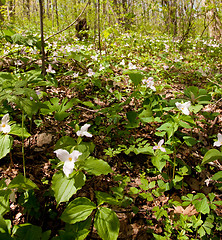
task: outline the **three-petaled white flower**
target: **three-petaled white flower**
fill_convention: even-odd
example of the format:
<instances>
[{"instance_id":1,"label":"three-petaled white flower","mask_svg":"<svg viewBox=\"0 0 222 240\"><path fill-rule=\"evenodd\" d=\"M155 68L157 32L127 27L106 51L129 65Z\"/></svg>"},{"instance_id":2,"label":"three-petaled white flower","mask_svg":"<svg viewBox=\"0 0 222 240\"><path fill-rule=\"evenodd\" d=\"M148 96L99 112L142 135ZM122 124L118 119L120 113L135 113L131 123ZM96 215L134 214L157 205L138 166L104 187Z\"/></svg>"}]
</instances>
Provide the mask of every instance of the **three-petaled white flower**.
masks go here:
<instances>
[{"instance_id":1,"label":"three-petaled white flower","mask_svg":"<svg viewBox=\"0 0 222 240\"><path fill-rule=\"evenodd\" d=\"M214 142L213 146L217 146L218 147L222 146L222 134L218 133L217 138L218 136L218 141Z\"/></svg>"},{"instance_id":2,"label":"three-petaled white flower","mask_svg":"<svg viewBox=\"0 0 222 240\"><path fill-rule=\"evenodd\" d=\"M88 74L86 74L90 77L94 75L95 73L95 71L94 73L92 69L88 69Z\"/></svg>"},{"instance_id":3,"label":"three-petaled white flower","mask_svg":"<svg viewBox=\"0 0 222 240\"><path fill-rule=\"evenodd\" d=\"M185 115L189 115L190 111L189 113L189 107L191 106L191 102L189 100L188 102L182 103L176 102L175 104L178 109L182 111Z\"/></svg>"},{"instance_id":4,"label":"three-petaled white flower","mask_svg":"<svg viewBox=\"0 0 222 240\"><path fill-rule=\"evenodd\" d=\"M161 140L157 143L159 144L155 146L154 145L153 150L157 150L158 149L162 151L162 152L166 152L166 149L162 147L163 143L164 143L164 139Z\"/></svg>"},{"instance_id":5,"label":"three-petaled white flower","mask_svg":"<svg viewBox=\"0 0 222 240\"><path fill-rule=\"evenodd\" d=\"M76 78L79 76L79 72L77 73L73 73L73 77Z\"/></svg>"},{"instance_id":6,"label":"three-petaled white flower","mask_svg":"<svg viewBox=\"0 0 222 240\"><path fill-rule=\"evenodd\" d=\"M8 112L7 114L5 114L2 118L0 126L0 131L4 133L9 133L11 129L10 125L8 123L10 120Z\"/></svg>"},{"instance_id":7,"label":"three-petaled white flower","mask_svg":"<svg viewBox=\"0 0 222 240\"><path fill-rule=\"evenodd\" d=\"M156 88L154 86L154 82L152 77L150 77L147 79L142 80L142 83L147 85L145 86L148 87L152 89L154 91L156 91Z\"/></svg>"},{"instance_id":8,"label":"three-petaled white flower","mask_svg":"<svg viewBox=\"0 0 222 240\"><path fill-rule=\"evenodd\" d=\"M104 65L103 67L102 64L100 64L99 72L100 71L101 71L105 69Z\"/></svg>"},{"instance_id":9,"label":"three-petaled white flower","mask_svg":"<svg viewBox=\"0 0 222 240\"><path fill-rule=\"evenodd\" d=\"M82 137L83 136L92 137L92 133L91 135L88 131L88 128L92 125L88 124L84 124L79 131L76 132L77 136L81 136Z\"/></svg>"},{"instance_id":10,"label":"three-petaled white flower","mask_svg":"<svg viewBox=\"0 0 222 240\"><path fill-rule=\"evenodd\" d=\"M71 153L70 154L67 150L61 149L57 149L59 150L54 151L58 159L64 162L63 169L64 174L68 177L69 177L69 173L70 175L73 171L75 164L75 163L80 155L82 155L82 153L76 150L75 150Z\"/></svg>"},{"instance_id":11,"label":"three-petaled white flower","mask_svg":"<svg viewBox=\"0 0 222 240\"><path fill-rule=\"evenodd\" d=\"M56 71L52 69L52 67L50 63L47 70L46 68L46 72L50 73L54 73L52 74L56 73Z\"/></svg>"},{"instance_id":12,"label":"three-petaled white flower","mask_svg":"<svg viewBox=\"0 0 222 240\"><path fill-rule=\"evenodd\" d=\"M128 65L128 69L132 70L137 69L136 65L134 65L130 62Z\"/></svg>"}]
</instances>

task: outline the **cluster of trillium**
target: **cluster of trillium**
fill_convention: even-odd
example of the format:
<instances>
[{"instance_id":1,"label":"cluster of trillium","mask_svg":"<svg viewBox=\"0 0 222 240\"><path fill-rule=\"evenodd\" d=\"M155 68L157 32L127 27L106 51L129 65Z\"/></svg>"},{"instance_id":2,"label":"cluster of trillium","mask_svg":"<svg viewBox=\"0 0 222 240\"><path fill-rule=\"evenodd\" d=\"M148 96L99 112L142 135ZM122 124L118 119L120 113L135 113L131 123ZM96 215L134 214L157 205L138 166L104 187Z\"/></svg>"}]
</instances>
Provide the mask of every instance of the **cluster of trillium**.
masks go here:
<instances>
[{"instance_id":1,"label":"cluster of trillium","mask_svg":"<svg viewBox=\"0 0 222 240\"><path fill-rule=\"evenodd\" d=\"M57 149L59 150L54 151L58 159L64 162L63 169L64 174L68 177L72 173L75 166L75 163L82 154L82 153L77 150L75 150L71 153L70 154L67 150L61 149ZM5 114L2 118L0 125L0 132L2 132L5 134L9 134L11 130L11 126L9 124L10 119L9 114ZM88 137L92 137L92 134L88 132L88 130L91 125L89 124L84 124L80 129L80 130L76 132L77 136L81 137L85 136ZM182 111L185 115L189 115L189 107L191 106L191 102L189 100L188 102L182 103L176 102L176 105L178 109ZM164 139L161 139L156 146L153 147L153 150L159 150L166 153L166 149L162 146L164 142ZM218 136L218 140L212 144L217 147L218 147L222 146L222 134L218 133L217 138Z\"/></svg>"}]
</instances>

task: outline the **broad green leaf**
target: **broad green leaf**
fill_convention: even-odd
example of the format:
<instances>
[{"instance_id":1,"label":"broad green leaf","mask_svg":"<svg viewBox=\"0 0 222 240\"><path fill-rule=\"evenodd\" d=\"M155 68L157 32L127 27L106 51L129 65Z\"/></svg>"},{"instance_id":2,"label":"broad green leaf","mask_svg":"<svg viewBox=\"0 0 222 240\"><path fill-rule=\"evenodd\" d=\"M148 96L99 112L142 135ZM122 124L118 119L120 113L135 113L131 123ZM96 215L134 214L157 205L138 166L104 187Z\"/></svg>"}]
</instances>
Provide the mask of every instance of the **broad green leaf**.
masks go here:
<instances>
[{"instance_id":1,"label":"broad green leaf","mask_svg":"<svg viewBox=\"0 0 222 240\"><path fill-rule=\"evenodd\" d=\"M208 214L210 211L209 205L208 201L206 197L202 198L204 199L196 200L194 200L193 203L197 211L204 214Z\"/></svg>"},{"instance_id":2,"label":"broad green leaf","mask_svg":"<svg viewBox=\"0 0 222 240\"><path fill-rule=\"evenodd\" d=\"M24 177L20 172L9 184L8 187L9 189L13 189L17 188L19 192L20 190L25 191L34 189L38 189L37 185L29 179Z\"/></svg>"},{"instance_id":3,"label":"broad green leaf","mask_svg":"<svg viewBox=\"0 0 222 240\"><path fill-rule=\"evenodd\" d=\"M130 128L135 128L139 126L138 113L134 111L130 111L126 113L128 121L129 121L129 124L126 126Z\"/></svg>"},{"instance_id":4,"label":"broad green leaf","mask_svg":"<svg viewBox=\"0 0 222 240\"><path fill-rule=\"evenodd\" d=\"M64 172L58 172L54 174L52 180L52 187L57 204L59 204L62 202L64 202L69 201L69 200L72 196L74 194L77 192L77 188L75 186L75 179L73 178L68 178L62 173Z\"/></svg>"},{"instance_id":5,"label":"broad green leaf","mask_svg":"<svg viewBox=\"0 0 222 240\"><path fill-rule=\"evenodd\" d=\"M96 212L94 225L100 237L104 240L115 240L118 238L119 230L120 227L119 220L115 212L110 209L105 207L100 207L102 208L99 208L97 212Z\"/></svg>"},{"instance_id":6,"label":"broad green leaf","mask_svg":"<svg viewBox=\"0 0 222 240\"><path fill-rule=\"evenodd\" d=\"M13 140L12 136L8 135L0 135L0 159L1 159L7 155L11 150L12 145L13 141Z\"/></svg>"},{"instance_id":7,"label":"broad green leaf","mask_svg":"<svg viewBox=\"0 0 222 240\"><path fill-rule=\"evenodd\" d=\"M193 127L191 126L187 123L183 121L179 121L179 125L184 128L188 128L189 129Z\"/></svg>"},{"instance_id":8,"label":"broad green leaf","mask_svg":"<svg viewBox=\"0 0 222 240\"><path fill-rule=\"evenodd\" d=\"M37 226L27 223L25 224L15 225L13 228L13 235L16 236L16 240L42 240L42 231L41 227Z\"/></svg>"},{"instance_id":9,"label":"broad green leaf","mask_svg":"<svg viewBox=\"0 0 222 240\"><path fill-rule=\"evenodd\" d=\"M10 210L9 203L9 197L11 193L12 192L8 189L9 190L0 190L0 213L2 216Z\"/></svg>"},{"instance_id":10,"label":"broad green leaf","mask_svg":"<svg viewBox=\"0 0 222 240\"><path fill-rule=\"evenodd\" d=\"M218 181L222 181L222 171L218 171L217 173L213 175L212 180Z\"/></svg>"},{"instance_id":11,"label":"broad green leaf","mask_svg":"<svg viewBox=\"0 0 222 240\"><path fill-rule=\"evenodd\" d=\"M161 172L163 168L166 164L166 160L164 159L162 155L156 155L158 156L153 156L151 159L153 165Z\"/></svg>"},{"instance_id":12,"label":"broad green leaf","mask_svg":"<svg viewBox=\"0 0 222 240\"><path fill-rule=\"evenodd\" d=\"M31 136L24 127L22 130L22 127L16 124L13 124L11 127L11 129L10 134L15 135L21 137L22 137L23 134L24 138L29 138L27 137Z\"/></svg>"},{"instance_id":13,"label":"broad green leaf","mask_svg":"<svg viewBox=\"0 0 222 240\"><path fill-rule=\"evenodd\" d=\"M197 142L198 141L194 138L189 136L185 136L183 137L185 144L186 142L186 145L190 147L196 144Z\"/></svg>"},{"instance_id":14,"label":"broad green leaf","mask_svg":"<svg viewBox=\"0 0 222 240\"><path fill-rule=\"evenodd\" d=\"M112 170L108 163L100 159L95 158L90 156L86 160L81 163L82 168L88 172L88 174L92 174L97 176L103 174L105 175L112 172Z\"/></svg>"},{"instance_id":15,"label":"broad green leaf","mask_svg":"<svg viewBox=\"0 0 222 240\"><path fill-rule=\"evenodd\" d=\"M10 231L11 227L11 221L9 220L5 220L1 214L0 215L0 234L3 233L5 233L5 237L6 237L8 238L4 238L5 239L3 240L11 239L9 238L8 237L8 233L10 233L11 229ZM0 238L2 239L4 239L2 238Z\"/></svg>"},{"instance_id":16,"label":"broad green leaf","mask_svg":"<svg viewBox=\"0 0 222 240\"><path fill-rule=\"evenodd\" d=\"M74 224L77 222L79 222L87 219L90 215L95 208L96 210L96 205L87 198L83 197L79 197L81 198L77 198L71 202L69 204L62 214L61 219L65 222L70 224Z\"/></svg>"},{"instance_id":17,"label":"broad green leaf","mask_svg":"<svg viewBox=\"0 0 222 240\"><path fill-rule=\"evenodd\" d=\"M211 149L207 152L206 153L203 159L201 164L203 164L201 165L205 164L209 162L213 162L211 161L222 159L222 153L216 149Z\"/></svg>"},{"instance_id":18,"label":"broad green leaf","mask_svg":"<svg viewBox=\"0 0 222 240\"><path fill-rule=\"evenodd\" d=\"M98 206L104 204L102 203L107 203L111 205L117 205L119 204L118 200L117 200L109 194L105 192L97 191L95 191L96 197L97 198L97 202Z\"/></svg>"},{"instance_id":19,"label":"broad green leaf","mask_svg":"<svg viewBox=\"0 0 222 240\"><path fill-rule=\"evenodd\" d=\"M64 136L60 138L57 142L54 149L56 150L58 149L62 149L66 150L70 152L71 148L76 145L76 140L68 136Z\"/></svg>"}]
</instances>

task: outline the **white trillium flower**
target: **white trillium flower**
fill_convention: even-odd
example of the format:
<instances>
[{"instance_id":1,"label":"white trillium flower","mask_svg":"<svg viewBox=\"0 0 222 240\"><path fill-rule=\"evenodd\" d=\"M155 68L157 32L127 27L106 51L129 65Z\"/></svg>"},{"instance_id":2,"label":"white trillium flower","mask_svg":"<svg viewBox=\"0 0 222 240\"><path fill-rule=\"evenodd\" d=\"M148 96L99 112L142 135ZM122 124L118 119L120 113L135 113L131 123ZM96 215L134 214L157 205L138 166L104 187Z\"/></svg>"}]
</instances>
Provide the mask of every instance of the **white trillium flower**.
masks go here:
<instances>
[{"instance_id":1,"label":"white trillium flower","mask_svg":"<svg viewBox=\"0 0 222 240\"><path fill-rule=\"evenodd\" d=\"M47 70L46 68L46 72L50 73L54 73L52 74L56 73L56 71L52 69L52 67L50 63Z\"/></svg>"},{"instance_id":2,"label":"white trillium flower","mask_svg":"<svg viewBox=\"0 0 222 240\"><path fill-rule=\"evenodd\" d=\"M120 65L125 66L125 63L124 58L120 63Z\"/></svg>"},{"instance_id":3,"label":"white trillium flower","mask_svg":"<svg viewBox=\"0 0 222 240\"><path fill-rule=\"evenodd\" d=\"M73 73L73 77L76 78L79 76L79 72L77 73Z\"/></svg>"},{"instance_id":4,"label":"white trillium flower","mask_svg":"<svg viewBox=\"0 0 222 240\"><path fill-rule=\"evenodd\" d=\"M7 114L5 114L2 118L2 120L0 126L0 131L4 133L9 133L11 129L10 125L8 123L10 120L8 112Z\"/></svg>"},{"instance_id":5,"label":"white trillium flower","mask_svg":"<svg viewBox=\"0 0 222 240\"><path fill-rule=\"evenodd\" d=\"M90 77L94 75L95 73L95 71L94 73L92 69L88 69L88 74L86 74Z\"/></svg>"},{"instance_id":6,"label":"white trillium flower","mask_svg":"<svg viewBox=\"0 0 222 240\"><path fill-rule=\"evenodd\" d=\"M162 151L162 152L166 152L165 148L162 147L163 143L164 143L164 139L161 140L157 143L159 144L155 146L154 145L153 150L157 150L158 149Z\"/></svg>"},{"instance_id":7,"label":"white trillium flower","mask_svg":"<svg viewBox=\"0 0 222 240\"><path fill-rule=\"evenodd\" d=\"M75 163L80 155L82 155L82 153L76 150L75 150L71 153L70 154L67 150L59 149L55 151L54 152L58 159L64 162L63 169L64 174L68 177L69 177L69 173L70 175L73 171L75 164Z\"/></svg>"},{"instance_id":8,"label":"white trillium flower","mask_svg":"<svg viewBox=\"0 0 222 240\"><path fill-rule=\"evenodd\" d=\"M191 102L189 100L188 102L182 103L176 102L175 104L178 109L182 111L185 115L189 115L190 111L189 113L189 107L191 106Z\"/></svg>"},{"instance_id":9,"label":"white trillium flower","mask_svg":"<svg viewBox=\"0 0 222 240\"><path fill-rule=\"evenodd\" d=\"M130 62L128 65L128 69L132 70L137 69L136 65L134 65Z\"/></svg>"},{"instance_id":10,"label":"white trillium flower","mask_svg":"<svg viewBox=\"0 0 222 240\"><path fill-rule=\"evenodd\" d=\"M105 69L104 65L103 67L102 64L100 64L99 72L100 71L101 71Z\"/></svg>"},{"instance_id":11,"label":"white trillium flower","mask_svg":"<svg viewBox=\"0 0 222 240\"><path fill-rule=\"evenodd\" d=\"M150 77L147 79L142 80L142 83L147 85L145 86L148 87L152 89L154 91L156 91L156 88L154 86L154 82L152 77Z\"/></svg>"},{"instance_id":12,"label":"white trillium flower","mask_svg":"<svg viewBox=\"0 0 222 240\"><path fill-rule=\"evenodd\" d=\"M217 146L218 147L222 146L222 134L218 133L217 138L218 136L218 141L214 142L213 146Z\"/></svg>"},{"instance_id":13,"label":"white trillium flower","mask_svg":"<svg viewBox=\"0 0 222 240\"><path fill-rule=\"evenodd\" d=\"M92 125L88 124L84 124L79 131L76 132L77 136L81 136L82 137L83 136L92 137L92 133L91 135L88 131L88 128Z\"/></svg>"}]
</instances>

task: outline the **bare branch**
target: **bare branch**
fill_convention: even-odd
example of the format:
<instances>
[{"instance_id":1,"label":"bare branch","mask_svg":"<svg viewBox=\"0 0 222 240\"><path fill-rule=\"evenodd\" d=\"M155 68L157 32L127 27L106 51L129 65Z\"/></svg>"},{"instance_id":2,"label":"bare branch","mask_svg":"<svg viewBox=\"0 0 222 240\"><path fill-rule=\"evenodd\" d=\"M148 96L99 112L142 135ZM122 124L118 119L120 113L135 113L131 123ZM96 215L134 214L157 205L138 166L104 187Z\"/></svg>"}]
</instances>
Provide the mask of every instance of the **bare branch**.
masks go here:
<instances>
[{"instance_id":1,"label":"bare branch","mask_svg":"<svg viewBox=\"0 0 222 240\"><path fill-rule=\"evenodd\" d=\"M79 15L75 20L76 21L74 21L69 25L65 28L51 35L47 38L44 40L46 41L52 37L66 30L76 23L84 12L90 1L91 0L88 0L88 1L82 11Z\"/></svg>"}]
</instances>

